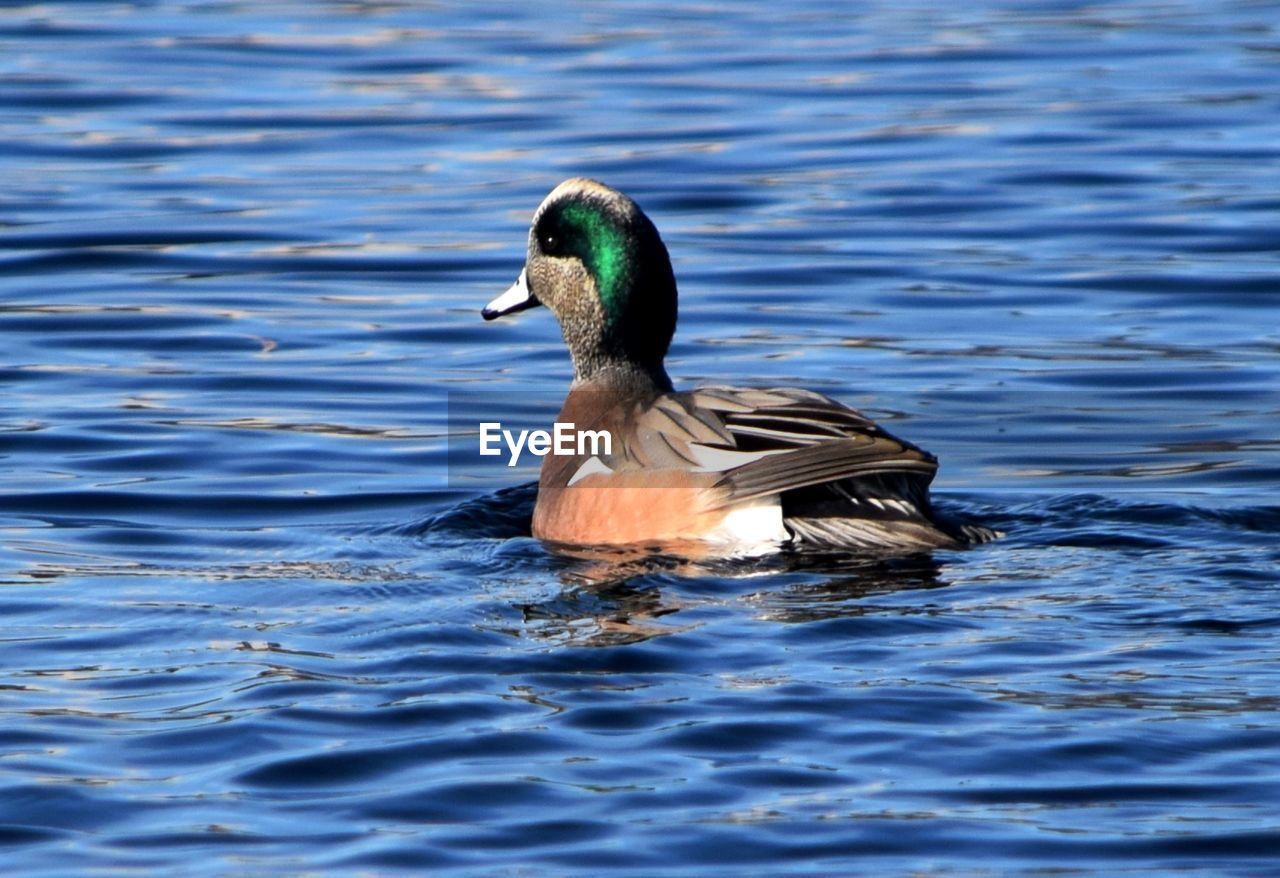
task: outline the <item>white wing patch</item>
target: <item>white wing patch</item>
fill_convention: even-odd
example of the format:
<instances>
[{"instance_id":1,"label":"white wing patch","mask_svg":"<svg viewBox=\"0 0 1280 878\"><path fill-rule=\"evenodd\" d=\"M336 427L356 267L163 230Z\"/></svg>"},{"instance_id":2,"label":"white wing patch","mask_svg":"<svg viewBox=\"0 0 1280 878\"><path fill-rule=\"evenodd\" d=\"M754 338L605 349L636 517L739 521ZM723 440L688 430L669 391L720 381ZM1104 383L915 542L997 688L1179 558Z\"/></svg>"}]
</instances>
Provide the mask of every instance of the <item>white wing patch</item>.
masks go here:
<instances>
[{"instance_id":1,"label":"white wing patch","mask_svg":"<svg viewBox=\"0 0 1280 878\"><path fill-rule=\"evenodd\" d=\"M707 446L697 443L690 443L687 448L696 461L695 472L725 472L774 454L785 453L794 449L783 448L760 451L744 451Z\"/></svg>"},{"instance_id":2,"label":"white wing patch","mask_svg":"<svg viewBox=\"0 0 1280 878\"><path fill-rule=\"evenodd\" d=\"M567 486L571 486L582 479L594 474L612 474L613 470L608 467L598 456L592 456L580 466L567 483Z\"/></svg>"}]
</instances>

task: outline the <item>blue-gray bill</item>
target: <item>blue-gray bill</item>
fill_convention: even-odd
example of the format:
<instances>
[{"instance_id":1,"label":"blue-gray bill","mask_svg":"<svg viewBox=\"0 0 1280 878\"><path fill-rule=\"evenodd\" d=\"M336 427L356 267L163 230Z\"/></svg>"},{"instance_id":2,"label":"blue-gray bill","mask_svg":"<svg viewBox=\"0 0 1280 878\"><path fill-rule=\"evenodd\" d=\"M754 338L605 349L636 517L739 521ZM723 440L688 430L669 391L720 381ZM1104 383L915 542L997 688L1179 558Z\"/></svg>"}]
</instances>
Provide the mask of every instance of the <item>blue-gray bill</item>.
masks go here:
<instances>
[{"instance_id":1,"label":"blue-gray bill","mask_svg":"<svg viewBox=\"0 0 1280 878\"><path fill-rule=\"evenodd\" d=\"M486 320L490 320L509 314L516 313L541 304L529 289L526 278L526 273L523 269L515 282L503 293L497 297L482 309L482 317Z\"/></svg>"}]
</instances>

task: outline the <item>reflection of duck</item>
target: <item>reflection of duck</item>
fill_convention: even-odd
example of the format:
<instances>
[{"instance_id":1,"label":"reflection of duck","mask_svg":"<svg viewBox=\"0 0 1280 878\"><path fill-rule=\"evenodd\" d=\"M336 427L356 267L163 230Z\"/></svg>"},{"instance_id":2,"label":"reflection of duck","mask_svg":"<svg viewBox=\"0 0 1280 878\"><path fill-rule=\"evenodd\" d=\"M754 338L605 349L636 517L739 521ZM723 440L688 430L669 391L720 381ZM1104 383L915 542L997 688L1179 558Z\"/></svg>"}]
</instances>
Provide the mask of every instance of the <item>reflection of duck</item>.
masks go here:
<instances>
[{"instance_id":1,"label":"reflection of duck","mask_svg":"<svg viewBox=\"0 0 1280 878\"><path fill-rule=\"evenodd\" d=\"M603 559L560 558L560 576L567 586L552 598L519 605L529 635L542 639L582 646L609 646L640 642L696 628L680 612L707 602L739 601L750 605L760 618L783 623L800 623L868 615L892 615L902 611L872 599L906 591L947 587L941 564L928 554L892 557L781 554L765 561L741 559L695 563L666 556L621 556L613 566ZM692 593L679 588L668 577L673 574L692 584ZM712 589L709 595L698 594L704 587Z\"/></svg>"},{"instance_id":2,"label":"reflection of duck","mask_svg":"<svg viewBox=\"0 0 1280 878\"><path fill-rule=\"evenodd\" d=\"M793 558L792 569L815 574L817 578L810 582L793 583L784 588L756 593L752 598L762 617L775 621L794 623L837 618L891 613L897 612L869 599L909 591L944 588L951 584L943 576L943 566L929 554L917 554L905 557L856 558L852 556L823 558L820 563L810 564L800 556Z\"/></svg>"},{"instance_id":3,"label":"reflection of duck","mask_svg":"<svg viewBox=\"0 0 1280 878\"><path fill-rule=\"evenodd\" d=\"M759 390L716 386L675 393L662 364L677 322L676 286L668 254L654 225L630 198L601 184L573 178L554 189L535 213L529 238L527 262L516 283L482 311L487 320L543 303L557 316L576 374L557 422L610 435L611 449L544 456L533 523L533 535L552 542L577 545L610 545L690 540L736 551L779 548L903 548L958 547L994 537L987 528L945 520L932 510L927 491L938 465L933 455L894 437L861 414L825 396L799 389Z\"/></svg>"}]
</instances>

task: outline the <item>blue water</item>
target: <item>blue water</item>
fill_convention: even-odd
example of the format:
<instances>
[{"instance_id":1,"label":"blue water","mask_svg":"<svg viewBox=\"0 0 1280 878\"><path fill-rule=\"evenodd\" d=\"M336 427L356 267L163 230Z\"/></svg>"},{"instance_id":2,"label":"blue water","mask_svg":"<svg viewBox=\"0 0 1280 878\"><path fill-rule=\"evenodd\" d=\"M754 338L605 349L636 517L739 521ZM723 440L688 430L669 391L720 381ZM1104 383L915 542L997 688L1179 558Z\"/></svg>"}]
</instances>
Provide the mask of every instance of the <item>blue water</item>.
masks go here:
<instances>
[{"instance_id":1,"label":"blue water","mask_svg":"<svg viewBox=\"0 0 1280 878\"><path fill-rule=\"evenodd\" d=\"M0 843L6 874L739 876L744 875L1275 875L1280 844L1280 5L1268 2L676 4L638 0L619 4L58 2L0 7ZM681 324L668 366L675 381L807 386L859 406L939 456L938 504L1009 534L975 550L891 559L855 557L689 564L677 558L568 560L530 539L531 469L453 472L446 441L461 412L551 419L571 372L553 320L544 310L485 325L477 311L519 272L530 212L562 177L594 175L634 195L663 231L681 284Z\"/></svg>"}]
</instances>

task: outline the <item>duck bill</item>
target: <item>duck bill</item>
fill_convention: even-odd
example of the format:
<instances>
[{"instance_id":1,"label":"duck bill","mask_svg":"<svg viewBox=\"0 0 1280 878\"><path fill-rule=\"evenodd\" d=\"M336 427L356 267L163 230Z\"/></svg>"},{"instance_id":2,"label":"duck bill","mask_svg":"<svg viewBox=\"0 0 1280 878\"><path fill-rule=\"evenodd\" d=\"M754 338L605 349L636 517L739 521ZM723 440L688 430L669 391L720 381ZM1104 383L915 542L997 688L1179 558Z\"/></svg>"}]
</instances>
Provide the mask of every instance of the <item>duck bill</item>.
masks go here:
<instances>
[{"instance_id":1,"label":"duck bill","mask_svg":"<svg viewBox=\"0 0 1280 878\"><path fill-rule=\"evenodd\" d=\"M515 282L503 293L494 299L482 309L482 317L486 320L490 320L540 305L539 301L530 291L527 282L526 271L522 270Z\"/></svg>"}]
</instances>

